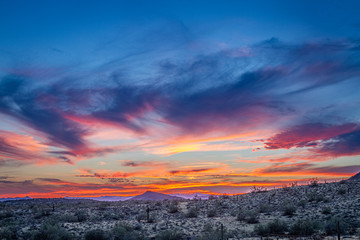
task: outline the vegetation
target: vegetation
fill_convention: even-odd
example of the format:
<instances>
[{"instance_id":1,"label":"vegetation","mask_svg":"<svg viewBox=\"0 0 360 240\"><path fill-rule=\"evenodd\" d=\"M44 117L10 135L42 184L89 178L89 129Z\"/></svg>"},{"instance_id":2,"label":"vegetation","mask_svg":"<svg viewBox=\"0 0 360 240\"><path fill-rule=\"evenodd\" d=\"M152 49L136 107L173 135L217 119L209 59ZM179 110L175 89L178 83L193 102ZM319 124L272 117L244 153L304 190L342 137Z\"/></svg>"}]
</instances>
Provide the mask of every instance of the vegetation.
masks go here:
<instances>
[{"instance_id":1,"label":"vegetation","mask_svg":"<svg viewBox=\"0 0 360 240\"><path fill-rule=\"evenodd\" d=\"M260 224L255 226L255 233L258 235L262 236L266 236L272 234L283 234L288 230L288 226L287 223L278 219L275 219L275 220L266 224Z\"/></svg>"},{"instance_id":2,"label":"vegetation","mask_svg":"<svg viewBox=\"0 0 360 240\"><path fill-rule=\"evenodd\" d=\"M176 230L167 230L163 231L159 234L156 236L156 240L180 240L185 239L183 234L180 232Z\"/></svg>"},{"instance_id":3,"label":"vegetation","mask_svg":"<svg viewBox=\"0 0 360 240\"><path fill-rule=\"evenodd\" d=\"M317 221L310 219L306 219L304 220L297 220L290 228L290 234L292 235L305 236L309 236L314 234L316 230L320 229L320 225Z\"/></svg>"},{"instance_id":4,"label":"vegetation","mask_svg":"<svg viewBox=\"0 0 360 240\"><path fill-rule=\"evenodd\" d=\"M238 239L247 237L280 235L299 236L314 239L325 235L336 236L339 232L341 236L351 236L355 238L359 235L360 225L359 204L360 194L360 182L344 182L323 184L300 186L295 184L282 188L241 195L213 197L208 200L145 201L99 202L90 200L38 199L0 202L0 239L10 240L17 239L50 239L61 240L72 239L77 240L92 239L127 240L154 239L191 239L196 240L230 238Z\"/></svg>"}]
</instances>

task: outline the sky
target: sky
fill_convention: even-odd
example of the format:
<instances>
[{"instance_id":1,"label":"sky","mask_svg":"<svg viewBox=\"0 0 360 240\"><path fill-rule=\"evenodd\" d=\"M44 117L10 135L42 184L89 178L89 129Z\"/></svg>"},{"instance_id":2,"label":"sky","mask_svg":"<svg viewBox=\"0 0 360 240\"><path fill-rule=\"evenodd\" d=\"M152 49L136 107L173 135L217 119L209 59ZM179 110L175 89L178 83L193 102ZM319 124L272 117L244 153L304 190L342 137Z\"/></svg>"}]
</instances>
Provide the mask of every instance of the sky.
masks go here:
<instances>
[{"instance_id":1,"label":"sky","mask_svg":"<svg viewBox=\"0 0 360 240\"><path fill-rule=\"evenodd\" d=\"M0 197L54 197L125 196L136 195L148 190L170 194L183 193L235 194L248 192L253 186L272 188L296 182L303 184L314 178L327 181L345 179L360 171L360 26L360 1L282 1L278 0L268 1L81 1L24 1L0 0Z\"/></svg>"}]
</instances>

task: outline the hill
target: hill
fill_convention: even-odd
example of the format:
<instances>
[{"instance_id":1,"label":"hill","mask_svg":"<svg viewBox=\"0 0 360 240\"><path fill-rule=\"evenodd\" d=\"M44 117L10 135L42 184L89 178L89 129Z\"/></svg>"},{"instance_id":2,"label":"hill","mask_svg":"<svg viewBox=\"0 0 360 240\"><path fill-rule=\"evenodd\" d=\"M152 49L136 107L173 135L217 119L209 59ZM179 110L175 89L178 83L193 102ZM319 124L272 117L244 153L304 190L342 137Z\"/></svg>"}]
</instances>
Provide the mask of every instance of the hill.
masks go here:
<instances>
[{"instance_id":1,"label":"hill","mask_svg":"<svg viewBox=\"0 0 360 240\"><path fill-rule=\"evenodd\" d=\"M360 181L360 172L356 174L348 179L350 181Z\"/></svg>"},{"instance_id":2,"label":"hill","mask_svg":"<svg viewBox=\"0 0 360 240\"><path fill-rule=\"evenodd\" d=\"M127 200L146 200L155 201L170 200L181 200L185 199L177 196L173 196L165 194L149 191L146 192L140 195L138 195Z\"/></svg>"}]
</instances>

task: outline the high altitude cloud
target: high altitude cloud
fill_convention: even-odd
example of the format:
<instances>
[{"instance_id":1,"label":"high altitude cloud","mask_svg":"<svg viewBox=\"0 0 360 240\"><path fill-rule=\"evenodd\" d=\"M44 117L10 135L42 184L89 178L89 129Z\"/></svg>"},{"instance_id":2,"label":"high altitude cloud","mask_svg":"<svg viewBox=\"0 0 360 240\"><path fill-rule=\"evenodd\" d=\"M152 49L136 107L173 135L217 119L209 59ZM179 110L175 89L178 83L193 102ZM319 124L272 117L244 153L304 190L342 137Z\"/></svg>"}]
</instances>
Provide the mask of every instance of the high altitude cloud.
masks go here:
<instances>
[{"instance_id":1,"label":"high altitude cloud","mask_svg":"<svg viewBox=\"0 0 360 240\"><path fill-rule=\"evenodd\" d=\"M5 76L0 82L0 113L11 116L22 123L46 135L50 144L63 146L74 149L84 146L84 142L82 136L87 132L82 127L75 123L66 119L63 115L61 108L56 102L56 99L62 96L51 96L54 98L55 102L39 101L43 96L41 89L34 89L30 82L26 82L26 80L19 76L9 76Z\"/></svg>"},{"instance_id":2,"label":"high altitude cloud","mask_svg":"<svg viewBox=\"0 0 360 240\"><path fill-rule=\"evenodd\" d=\"M43 81L36 84L23 76L7 75L0 80L0 113L9 116L30 128L47 140L42 143L62 149L49 151L65 159L77 156L90 157L123 150L121 147L103 147L95 146L86 139L93 131L92 126L98 124L108 124L128 130L139 136L151 137L153 127L161 129L168 135L194 137L210 135L224 136L236 133L246 133L252 130L284 129L290 120L299 126L287 131L279 133L266 141L265 146L269 149L289 148L305 146L310 147L318 144L322 141L322 152L336 153L329 149L336 144L323 141L332 139L338 142L336 146L352 155L357 154L357 147L345 148L345 144L354 144L357 140L357 132L345 136L357 127L357 123L349 123L341 119L336 123L329 121L327 115L337 116L341 110L351 116L351 108L339 107L336 99L328 98L326 103L303 104L294 100L306 94L319 94L325 98L326 92L322 93L319 89L330 89L337 84L352 81L360 74L360 53L359 40L320 41L297 44L286 44L274 38L248 47L247 54L236 54L239 49L229 49L214 53L195 56L188 59L174 59L168 58L153 63L155 67L154 73L143 79L120 74L115 67L111 75L101 75L101 81L90 82L75 75L70 82L69 77L53 81ZM313 113L316 107L323 108L323 116ZM303 124L305 118L315 118L308 120L309 124ZM355 100L357 96L350 96Z\"/></svg>"}]
</instances>

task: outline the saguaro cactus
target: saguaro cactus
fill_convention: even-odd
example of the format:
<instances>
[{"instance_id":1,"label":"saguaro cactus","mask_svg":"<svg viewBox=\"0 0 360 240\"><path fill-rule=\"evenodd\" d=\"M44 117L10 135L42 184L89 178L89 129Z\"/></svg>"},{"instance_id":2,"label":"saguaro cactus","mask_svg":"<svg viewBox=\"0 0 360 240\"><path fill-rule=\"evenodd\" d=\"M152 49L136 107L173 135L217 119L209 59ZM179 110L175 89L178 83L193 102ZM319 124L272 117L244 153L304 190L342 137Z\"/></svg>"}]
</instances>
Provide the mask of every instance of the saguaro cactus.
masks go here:
<instances>
[{"instance_id":1,"label":"saguaro cactus","mask_svg":"<svg viewBox=\"0 0 360 240\"><path fill-rule=\"evenodd\" d=\"M149 214L150 210L148 206L146 210L147 214L147 222L150 222L150 218Z\"/></svg>"},{"instance_id":2,"label":"saguaro cactus","mask_svg":"<svg viewBox=\"0 0 360 240\"><path fill-rule=\"evenodd\" d=\"M224 240L223 236L224 236L223 232L224 228L223 230L223 224L221 224L221 240Z\"/></svg>"}]
</instances>

